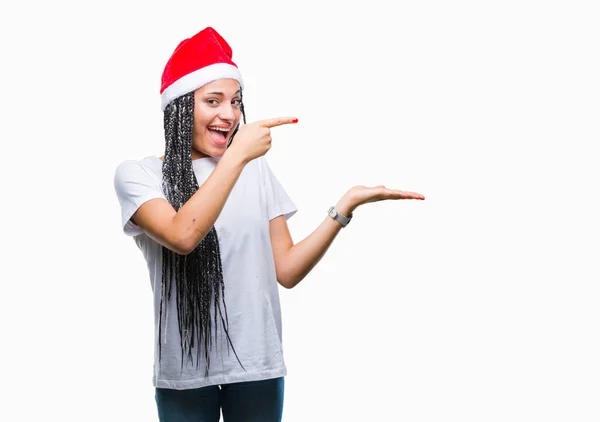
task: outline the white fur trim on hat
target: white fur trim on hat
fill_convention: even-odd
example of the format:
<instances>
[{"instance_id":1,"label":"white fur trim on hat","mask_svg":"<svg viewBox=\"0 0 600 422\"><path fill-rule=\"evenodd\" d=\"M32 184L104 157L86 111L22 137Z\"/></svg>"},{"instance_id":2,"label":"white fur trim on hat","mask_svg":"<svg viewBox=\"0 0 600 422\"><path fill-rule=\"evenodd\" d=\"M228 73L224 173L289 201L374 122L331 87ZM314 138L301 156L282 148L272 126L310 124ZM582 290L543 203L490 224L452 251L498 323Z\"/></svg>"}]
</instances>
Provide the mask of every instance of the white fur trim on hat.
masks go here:
<instances>
[{"instance_id":1,"label":"white fur trim on hat","mask_svg":"<svg viewBox=\"0 0 600 422\"><path fill-rule=\"evenodd\" d=\"M190 73L180 78L163 91L161 95L161 106L163 111L172 100L185 94L191 92L204 85L213 81L220 79L228 78L237 80L243 90L243 81L239 69L235 66L225 63L217 63L205 67Z\"/></svg>"}]
</instances>

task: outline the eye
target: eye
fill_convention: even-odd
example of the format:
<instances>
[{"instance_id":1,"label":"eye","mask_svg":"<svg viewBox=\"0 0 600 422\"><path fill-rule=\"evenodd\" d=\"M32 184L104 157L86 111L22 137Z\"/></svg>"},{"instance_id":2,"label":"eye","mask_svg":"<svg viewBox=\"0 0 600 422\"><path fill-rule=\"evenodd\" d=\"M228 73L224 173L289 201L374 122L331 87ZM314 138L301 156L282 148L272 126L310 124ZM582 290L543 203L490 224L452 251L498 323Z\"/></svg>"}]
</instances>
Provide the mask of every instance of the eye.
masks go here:
<instances>
[{"instance_id":1,"label":"eye","mask_svg":"<svg viewBox=\"0 0 600 422\"><path fill-rule=\"evenodd\" d=\"M209 99L206 101L209 105L213 106L218 105L218 101L215 99Z\"/></svg>"},{"instance_id":2,"label":"eye","mask_svg":"<svg viewBox=\"0 0 600 422\"><path fill-rule=\"evenodd\" d=\"M241 105L241 100L239 99L234 99L233 101L232 99L232 104L237 107L240 107Z\"/></svg>"}]
</instances>

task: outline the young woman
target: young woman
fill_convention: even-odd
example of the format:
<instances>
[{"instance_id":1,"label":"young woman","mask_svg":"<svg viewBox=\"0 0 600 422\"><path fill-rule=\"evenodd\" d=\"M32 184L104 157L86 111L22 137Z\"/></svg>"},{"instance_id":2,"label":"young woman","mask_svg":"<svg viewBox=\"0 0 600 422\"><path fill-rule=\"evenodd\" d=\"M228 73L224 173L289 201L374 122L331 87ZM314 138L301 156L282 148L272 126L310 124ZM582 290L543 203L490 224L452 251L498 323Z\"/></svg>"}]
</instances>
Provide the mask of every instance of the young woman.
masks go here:
<instances>
[{"instance_id":1,"label":"young woman","mask_svg":"<svg viewBox=\"0 0 600 422\"><path fill-rule=\"evenodd\" d=\"M206 28L177 46L163 72L161 92L165 134L165 155L121 162L115 173L115 189L122 208L122 224L125 234L132 236L147 261L154 297L155 321L155 357L153 383L160 421L218 421L222 410L224 422L280 421L282 416L285 368L281 342L281 321L278 284L290 289L298 284L320 260L339 231L348 224L355 209L365 203L391 199L425 199L421 194L378 187L355 186L340 199L312 234L297 244L293 243L286 221L298 210L263 158L271 146L271 129L280 125L297 123L295 117L282 117L246 124L242 99L243 81L227 43L213 28Z\"/></svg>"}]
</instances>

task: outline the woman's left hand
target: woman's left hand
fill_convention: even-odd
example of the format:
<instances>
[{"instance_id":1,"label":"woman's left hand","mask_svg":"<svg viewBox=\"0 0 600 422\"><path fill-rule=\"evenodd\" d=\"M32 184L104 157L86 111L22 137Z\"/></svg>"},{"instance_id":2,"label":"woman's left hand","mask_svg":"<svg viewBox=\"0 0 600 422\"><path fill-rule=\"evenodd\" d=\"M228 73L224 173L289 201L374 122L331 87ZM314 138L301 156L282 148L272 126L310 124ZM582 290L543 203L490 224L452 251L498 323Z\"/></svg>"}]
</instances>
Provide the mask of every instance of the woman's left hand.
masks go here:
<instances>
[{"instance_id":1,"label":"woman's left hand","mask_svg":"<svg viewBox=\"0 0 600 422\"><path fill-rule=\"evenodd\" d=\"M372 187L368 187L359 185L353 187L345 194L336 207L340 212L349 214L359 206L367 203L376 202L384 200L413 199L420 200L426 199L423 195L418 193L387 188L383 185Z\"/></svg>"}]
</instances>

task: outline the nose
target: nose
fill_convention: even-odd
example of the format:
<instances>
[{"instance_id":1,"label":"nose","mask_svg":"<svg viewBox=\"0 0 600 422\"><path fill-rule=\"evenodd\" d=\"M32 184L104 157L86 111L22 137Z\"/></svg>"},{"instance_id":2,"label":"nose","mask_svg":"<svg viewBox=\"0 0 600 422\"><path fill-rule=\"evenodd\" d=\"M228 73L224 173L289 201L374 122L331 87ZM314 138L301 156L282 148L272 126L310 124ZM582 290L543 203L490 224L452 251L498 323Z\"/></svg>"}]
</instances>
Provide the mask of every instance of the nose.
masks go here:
<instances>
[{"instance_id":1,"label":"nose","mask_svg":"<svg viewBox=\"0 0 600 422\"><path fill-rule=\"evenodd\" d=\"M229 121L233 121L235 118L235 112L233 107L230 103L224 102L221 106L219 110L219 118L222 120Z\"/></svg>"}]
</instances>

